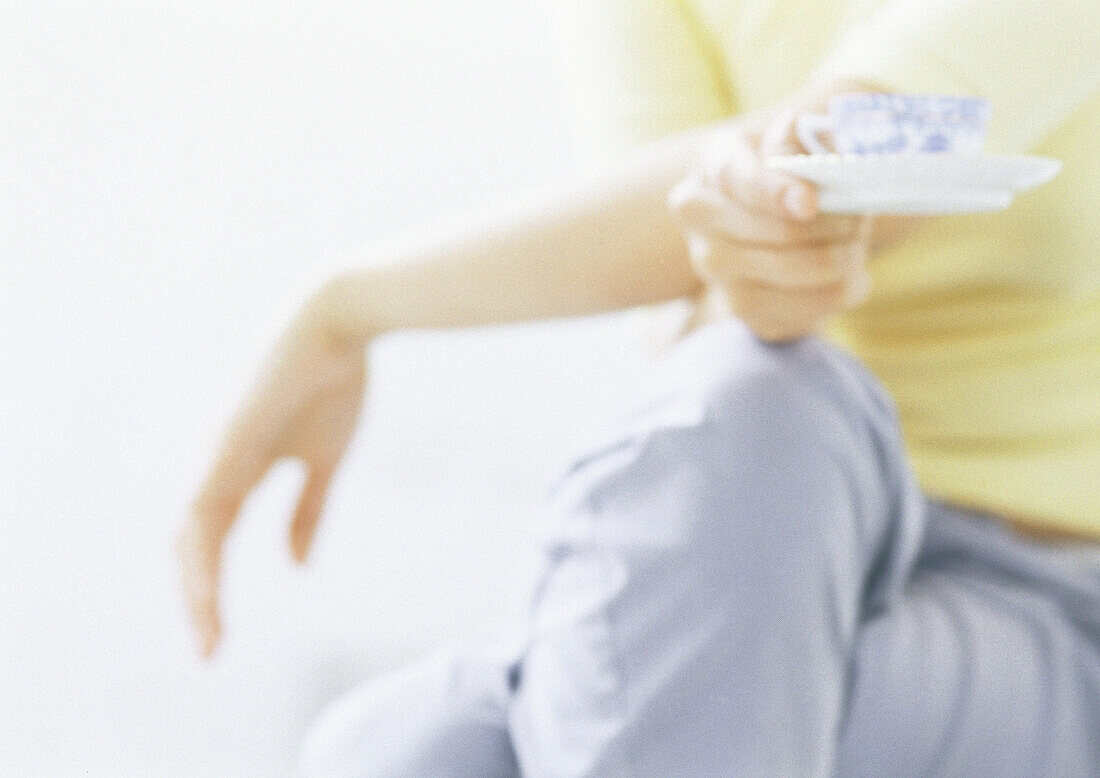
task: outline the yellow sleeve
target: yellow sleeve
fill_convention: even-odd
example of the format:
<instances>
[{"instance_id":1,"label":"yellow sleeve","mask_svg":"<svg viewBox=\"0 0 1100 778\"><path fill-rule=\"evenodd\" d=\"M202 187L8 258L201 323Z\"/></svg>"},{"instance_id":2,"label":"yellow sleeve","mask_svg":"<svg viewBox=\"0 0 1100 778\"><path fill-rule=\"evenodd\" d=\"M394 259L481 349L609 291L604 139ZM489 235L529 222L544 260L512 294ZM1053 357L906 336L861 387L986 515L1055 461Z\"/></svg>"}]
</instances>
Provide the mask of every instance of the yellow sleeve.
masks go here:
<instances>
[{"instance_id":1,"label":"yellow sleeve","mask_svg":"<svg viewBox=\"0 0 1100 778\"><path fill-rule=\"evenodd\" d=\"M555 63L568 123L581 158L592 160L614 155L629 147L729 115L733 111L731 88L721 54L693 7L685 0L549 0L544 11L555 52Z\"/></svg>"},{"instance_id":2,"label":"yellow sleeve","mask_svg":"<svg viewBox=\"0 0 1100 778\"><path fill-rule=\"evenodd\" d=\"M971 94L989 99L991 106L990 125L986 148L990 153L1021 153L1036 145L1100 89L1100 2L1096 0L893 0L851 31L815 72L814 81L821 83L840 78L857 78L900 92Z\"/></svg>"}]
</instances>

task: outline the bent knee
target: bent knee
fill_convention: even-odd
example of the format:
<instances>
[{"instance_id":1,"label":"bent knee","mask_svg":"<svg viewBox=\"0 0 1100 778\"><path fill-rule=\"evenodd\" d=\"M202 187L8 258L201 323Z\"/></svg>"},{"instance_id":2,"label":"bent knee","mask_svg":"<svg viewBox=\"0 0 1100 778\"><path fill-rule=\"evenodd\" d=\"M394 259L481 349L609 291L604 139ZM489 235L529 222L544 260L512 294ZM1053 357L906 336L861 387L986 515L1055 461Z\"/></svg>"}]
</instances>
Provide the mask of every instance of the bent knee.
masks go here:
<instances>
[{"instance_id":1,"label":"bent knee","mask_svg":"<svg viewBox=\"0 0 1100 778\"><path fill-rule=\"evenodd\" d=\"M711 554L736 539L792 549L816 534L806 530L816 523L845 522L856 516L870 517L876 531L904 486L906 467L899 436L876 416L866 380L837 349L815 338L777 346L761 342L737 321L715 323L686 337L656 368L656 380L647 388L645 399L602 440L577 459L551 497L552 537L561 549L605 546L663 548L681 547Z\"/></svg>"},{"instance_id":2,"label":"bent knee","mask_svg":"<svg viewBox=\"0 0 1100 778\"><path fill-rule=\"evenodd\" d=\"M815 414L861 415L878 411L870 405L886 396L875 379L851 357L819 338L809 337L778 345L760 340L743 324L735 319L712 324L690 334L671 351L666 360L657 366L659 381L666 391L691 397L712 415L722 417L736 414L747 407L766 417L787 415L792 405Z\"/></svg>"},{"instance_id":3,"label":"bent knee","mask_svg":"<svg viewBox=\"0 0 1100 778\"><path fill-rule=\"evenodd\" d=\"M689 453L703 446L716 446L728 456L747 445L764 446L755 453L766 454L772 437L780 445L785 430L796 430L812 448L815 438L848 436L867 426L865 419L875 413L866 396L866 387L846 374L843 355L827 344L814 338L778 345L761 342L740 322L733 320L714 323L687 336L659 360L623 415L588 450L588 455L608 452L634 442Z\"/></svg>"}]
</instances>

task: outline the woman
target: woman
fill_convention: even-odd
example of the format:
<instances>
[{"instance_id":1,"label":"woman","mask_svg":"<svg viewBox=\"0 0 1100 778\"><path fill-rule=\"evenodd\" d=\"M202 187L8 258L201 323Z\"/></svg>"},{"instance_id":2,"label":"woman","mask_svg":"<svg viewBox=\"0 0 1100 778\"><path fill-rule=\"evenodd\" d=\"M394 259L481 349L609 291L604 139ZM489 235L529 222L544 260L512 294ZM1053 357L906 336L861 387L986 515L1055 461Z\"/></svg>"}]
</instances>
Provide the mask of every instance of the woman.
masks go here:
<instances>
[{"instance_id":1,"label":"woman","mask_svg":"<svg viewBox=\"0 0 1100 778\"><path fill-rule=\"evenodd\" d=\"M233 424L180 540L191 611L208 654L220 633L215 601L222 543L246 494L279 457L299 457L310 469L289 533L293 555L305 558L330 481L356 422L365 381L365 349L374 335L399 328L460 326L600 312L691 296L698 302L691 332L657 365L652 386L605 440L575 462L549 500L554 522L526 643L514 651L440 654L365 687L322 720L307 746L306 768L327 775L1100 775L1100 245L1096 226L1100 63L1090 36L1100 19L1096 3L981 0L744 0L713 2L603 0L555 11L579 112L608 156L597 168L486 220L385 250L388 267L335 278L304 306ZM921 220L822 216L813 187L762 165L767 154L804 152L791 133L792 118L843 91L888 91L983 95L994 105L989 151L1054 155L1066 164L1059 179L1000 214Z\"/></svg>"}]
</instances>

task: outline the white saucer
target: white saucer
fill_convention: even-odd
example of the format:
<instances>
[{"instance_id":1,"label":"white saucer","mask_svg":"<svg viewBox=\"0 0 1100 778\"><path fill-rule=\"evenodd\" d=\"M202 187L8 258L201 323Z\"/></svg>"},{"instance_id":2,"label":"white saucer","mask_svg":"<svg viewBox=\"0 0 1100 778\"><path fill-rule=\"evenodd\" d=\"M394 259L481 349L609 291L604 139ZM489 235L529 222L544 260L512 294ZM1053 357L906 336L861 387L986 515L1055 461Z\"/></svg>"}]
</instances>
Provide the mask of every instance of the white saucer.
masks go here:
<instances>
[{"instance_id":1,"label":"white saucer","mask_svg":"<svg viewBox=\"0 0 1100 778\"><path fill-rule=\"evenodd\" d=\"M858 155L827 154L767 157L764 164L788 172L818 185L820 210L829 213L904 214L943 214L991 211L1006 208L1018 193L1047 182L1061 170L1061 161L1042 157L941 154Z\"/></svg>"}]
</instances>

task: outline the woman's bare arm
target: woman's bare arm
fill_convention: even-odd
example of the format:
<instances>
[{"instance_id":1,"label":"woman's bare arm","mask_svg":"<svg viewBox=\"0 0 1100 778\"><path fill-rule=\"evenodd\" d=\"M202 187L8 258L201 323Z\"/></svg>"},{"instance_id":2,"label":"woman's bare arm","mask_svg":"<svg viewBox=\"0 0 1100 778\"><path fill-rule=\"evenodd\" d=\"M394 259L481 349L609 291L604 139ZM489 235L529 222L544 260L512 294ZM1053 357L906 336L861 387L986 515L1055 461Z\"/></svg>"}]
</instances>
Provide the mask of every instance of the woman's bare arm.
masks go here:
<instances>
[{"instance_id":1,"label":"woman's bare arm","mask_svg":"<svg viewBox=\"0 0 1100 778\"><path fill-rule=\"evenodd\" d=\"M822 108L825 96L842 91L867 91L873 88L858 82L840 82L792 97L782 106L748 116L711 123L638 147L598 168L576 172L536 188L512 201L434 225L418 227L413 236L390 238L364 250L373 261L369 268L341 274L323 287L307 307L323 328L348 343L362 344L375 335L397 329L473 326L598 313L699 295L704 284L692 262L681 225L669 208L669 192L689 174L698 170L731 133L762 133L778 112ZM876 249L895 241L908 229L884 231L876 221L872 243ZM812 187L775 173L771 184L804 186L803 196L817 202Z\"/></svg>"},{"instance_id":2,"label":"woman's bare arm","mask_svg":"<svg viewBox=\"0 0 1100 778\"><path fill-rule=\"evenodd\" d=\"M695 165L706 138L716 130L716 125L675 135L635 150L599 168L574 173L507 204L417 231L416 237L391 239L368 249L368 255L381 258L383 265L341 275L322 288L312 306L331 332L361 344L377 333L398 329L469 326L598 313L695 295L702 285L692 268L684 240L667 207L668 192Z\"/></svg>"}]
</instances>

